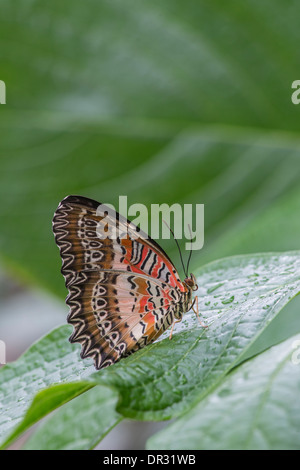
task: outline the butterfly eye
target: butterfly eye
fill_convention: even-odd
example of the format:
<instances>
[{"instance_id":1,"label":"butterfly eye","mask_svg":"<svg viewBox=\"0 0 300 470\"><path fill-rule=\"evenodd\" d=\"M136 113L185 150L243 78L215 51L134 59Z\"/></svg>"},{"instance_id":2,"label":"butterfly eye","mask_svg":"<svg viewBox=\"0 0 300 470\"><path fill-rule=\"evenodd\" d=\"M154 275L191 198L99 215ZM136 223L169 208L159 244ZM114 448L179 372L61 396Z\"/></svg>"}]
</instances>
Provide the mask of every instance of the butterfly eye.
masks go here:
<instances>
[{"instance_id":1,"label":"butterfly eye","mask_svg":"<svg viewBox=\"0 0 300 470\"><path fill-rule=\"evenodd\" d=\"M198 289L198 285L196 284L196 280L194 275L192 273L190 278L185 278L184 282L194 291L196 291Z\"/></svg>"}]
</instances>

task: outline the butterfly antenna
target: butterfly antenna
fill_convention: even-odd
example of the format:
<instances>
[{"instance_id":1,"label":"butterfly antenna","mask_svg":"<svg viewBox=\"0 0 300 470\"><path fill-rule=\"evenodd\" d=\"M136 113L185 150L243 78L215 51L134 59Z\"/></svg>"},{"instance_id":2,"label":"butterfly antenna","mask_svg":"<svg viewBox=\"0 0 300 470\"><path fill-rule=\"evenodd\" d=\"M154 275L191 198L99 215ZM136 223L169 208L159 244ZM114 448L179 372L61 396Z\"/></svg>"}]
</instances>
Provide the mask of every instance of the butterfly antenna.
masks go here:
<instances>
[{"instance_id":1,"label":"butterfly antenna","mask_svg":"<svg viewBox=\"0 0 300 470\"><path fill-rule=\"evenodd\" d=\"M187 272L184 266L183 258L182 255L180 247L178 242L173 231L164 219L163 221L170 231L177 245L179 252L182 265L184 273L185 273L186 277L188 277L187 274Z\"/></svg>"},{"instance_id":2,"label":"butterfly antenna","mask_svg":"<svg viewBox=\"0 0 300 470\"><path fill-rule=\"evenodd\" d=\"M191 247L188 260L187 265L187 270L186 268L187 272L188 272L190 260L191 260L192 250L192 249ZM188 224L189 229L190 233L190 238L192 241L192 234L190 225Z\"/></svg>"}]
</instances>

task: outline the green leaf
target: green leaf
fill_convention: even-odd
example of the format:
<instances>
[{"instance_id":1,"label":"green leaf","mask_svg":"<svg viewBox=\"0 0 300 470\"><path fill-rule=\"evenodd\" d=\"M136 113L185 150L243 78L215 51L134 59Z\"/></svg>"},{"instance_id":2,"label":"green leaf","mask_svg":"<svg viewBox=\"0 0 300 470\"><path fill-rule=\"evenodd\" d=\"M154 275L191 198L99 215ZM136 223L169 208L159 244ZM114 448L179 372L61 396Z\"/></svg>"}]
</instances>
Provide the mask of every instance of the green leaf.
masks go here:
<instances>
[{"instance_id":1,"label":"green leaf","mask_svg":"<svg viewBox=\"0 0 300 470\"><path fill-rule=\"evenodd\" d=\"M43 390L36 395L28 411L25 415L24 418L20 424L9 437L4 444L5 447L9 445L12 441L33 424L52 411L66 402L90 389L93 385L92 383L86 382L71 383L73 382L62 385L54 385L47 389Z\"/></svg>"},{"instance_id":2,"label":"green leaf","mask_svg":"<svg viewBox=\"0 0 300 470\"><path fill-rule=\"evenodd\" d=\"M167 337L168 331L158 342L139 351L109 368L94 373L91 367L84 366L90 362L81 361L78 356L79 348L67 343L67 335L70 331L68 327L63 327L49 334L27 352L22 358L0 370L0 379L2 386L2 400L9 409L3 410L1 431L8 431L7 422L20 420L26 406L37 391L53 383L73 381L76 373L79 385L88 382L111 387L119 392L118 413L130 418L149 420L160 420L178 416L208 394L240 360L243 355L279 312L300 290L300 252L291 252L231 257L208 264L197 272L197 280L199 287L199 310L208 328L200 327L194 314L186 314L171 342ZM19 394L25 398L17 416L14 409L17 385ZM51 402L51 389L45 391L45 396L50 393L49 402ZM29 410L27 416L37 416ZM63 401L67 399L64 388Z\"/></svg>"},{"instance_id":3,"label":"green leaf","mask_svg":"<svg viewBox=\"0 0 300 470\"><path fill-rule=\"evenodd\" d=\"M300 335L297 335L276 346L235 368L213 392L185 414L160 432L150 438L147 445L148 449L254 449L300 449L300 410L298 401L300 382L299 348L300 344Z\"/></svg>"},{"instance_id":4,"label":"green leaf","mask_svg":"<svg viewBox=\"0 0 300 470\"><path fill-rule=\"evenodd\" d=\"M63 406L47 419L29 439L26 443L25 449L34 450L70 450L91 449L109 432L111 428L120 422L122 418L115 410L118 399L118 392L106 387L97 386Z\"/></svg>"},{"instance_id":5,"label":"green leaf","mask_svg":"<svg viewBox=\"0 0 300 470\"><path fill-rule=\"evenodd\" d=\"M3 2L1 24L1 78L7 84L7 103L0 111L0 196L4 202L0 212L0 253L3 263L25 280L44 286L63 297L65 292L59 273L60 261L51 231L51 219L59 201L67 195L77 193L117 205L119 195L127 195L129 204L139 202L149 206L153 203L205 203L205 246L198 258L193 257L194 266L224 256L241 253L298 249L300 222L294 214L299 212L299 110L291 102L291 83L298 75L299 3L289 1L289 7L277 0L266 0L263 4L247 0L237 7L236 1L168 0L164 2L128 1L125 6L121 1L107 2L91 0L88 12L79 0L64 3L54 0L48 6L39 0ZM162 241L176 263L179 258L173 242ZM14 21L23 17L27 21Z\"/></svg>"},{"instance_id":6,"label":"green leaf","mask_svg":"<svg viewBox=\"0 0 300 470\"><path fill-rule=\"evenodd\" d=\"M260 353L275 344L277 344L289 338L299 331L299 320L300 300L300 296L298 295L292 301L286 305L272 321L250 348L245 353L241 358L241 362Z\"/></svg>"},{"instance_id":7,"label":"green leaf","mask_svg":"<svg viewBox=\"0 0 300 470\"><path fill-rule=\"evenodd\" d=\"M74 115L110 117L152 117L172 120L210 122L224 122L246 126L265 126L299 130L296 124L298 112L287 99L286 88L297 75L298 3L290 2L288 10L282 2L266 0L263 5L246 0L238 7L234 0L225 3L220 0L210 2L191 0L185 3L177 1L153 2L129 0L126 5L119 0L110 3L91 0L89 11L85 10L78 0L63 5L57 0L46 6L39 0L29 4L21 0L14 2L4 2L1 25L2 41L8 45L3 52L3 80L9 81L11 88L8 101L12 109L48 110L62 113L68 111ZM10 23L17 15L26 17L27 21ZM23 87L18 86L21 75ZM47 119L38 124L43 127Z\"/></svg>"},{"instance_id":8,"label":"green leaf","mask_svg":"<svg viewBox=\"0 0 300 470\"><path fill-rule=\"evenodd\" d=\"M44 392L33 404L30 413L26 415L25 421L21 425L19 432L24 430L36 421L38 412L40 417L55 408L56 398L61 405L66 399L66 395L70 400L77 393L86 389L85 375L94 368L83 361L78 361L78 348L74 345L70 344L67 339L72 329L68 324L54 330L33 345L15 362L8 364L0 369L0 400L1 404L0 421L0 431L1 437L8 435L15 426L22 420L29 405L37 393L54 384L64 384L61 390L56 387ZM79 381L74 386L65 382ZM44 406L35 408L37 404L41 403L40 397Z\"/></svg>"}]
</instances>

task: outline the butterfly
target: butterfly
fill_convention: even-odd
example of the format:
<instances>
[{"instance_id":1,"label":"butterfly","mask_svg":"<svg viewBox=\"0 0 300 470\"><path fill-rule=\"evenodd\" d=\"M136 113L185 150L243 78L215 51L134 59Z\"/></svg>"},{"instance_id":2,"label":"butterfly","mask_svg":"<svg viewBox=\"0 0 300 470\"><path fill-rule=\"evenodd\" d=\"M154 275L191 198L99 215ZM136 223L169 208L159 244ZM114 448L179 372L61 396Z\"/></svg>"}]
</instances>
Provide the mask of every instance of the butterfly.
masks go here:
<instances>
[{"instance_id":1,"label":"butterfly","mask_svg":"<svg viewBox=\"0 0 300 470\"><path fill-rule=\"evenodd\" d=\"M74 327L69 341L81 343L81 358L91 357L94 361L95 368L100 369L115 363L124 357L153 342L168 328L182 319L183 314L193 307L192 292L198 289L194 274L181 281L173 263L161 247L144 232L127 219L110 208L91 199L80 196L68 196L60 202L53 218L53 231L62 260L62 272L68 292L66 302L70 309L67 320Z\"/></svg>"}]
</instances>

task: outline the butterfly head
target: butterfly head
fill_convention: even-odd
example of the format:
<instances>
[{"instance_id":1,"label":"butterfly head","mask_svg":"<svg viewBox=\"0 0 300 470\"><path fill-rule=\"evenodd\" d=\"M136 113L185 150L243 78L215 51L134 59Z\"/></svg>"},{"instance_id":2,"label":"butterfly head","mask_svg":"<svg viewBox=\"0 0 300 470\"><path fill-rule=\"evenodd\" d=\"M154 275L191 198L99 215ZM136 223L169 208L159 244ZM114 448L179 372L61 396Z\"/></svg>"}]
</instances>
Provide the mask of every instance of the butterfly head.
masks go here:
<instances>
[{"instance_id":1,"label":"butterfly head","mask_svg":"<svg viewBox=\"0 0 300 470\"><path fill-rule=\"evenodd\" d=\"M192 274L191 272L190 277L186 277L184 280L185 284L189 287L190 287L192 291L196 291L198 290L198 286L194 274Z\"/></svg>"}]
</instances>

